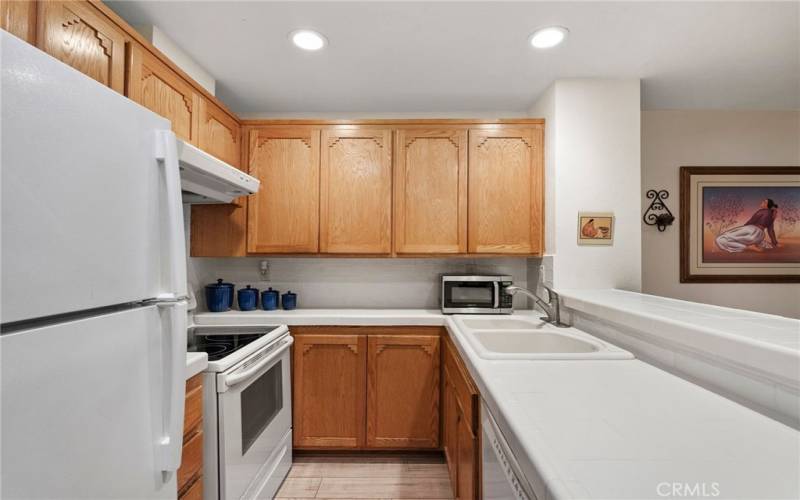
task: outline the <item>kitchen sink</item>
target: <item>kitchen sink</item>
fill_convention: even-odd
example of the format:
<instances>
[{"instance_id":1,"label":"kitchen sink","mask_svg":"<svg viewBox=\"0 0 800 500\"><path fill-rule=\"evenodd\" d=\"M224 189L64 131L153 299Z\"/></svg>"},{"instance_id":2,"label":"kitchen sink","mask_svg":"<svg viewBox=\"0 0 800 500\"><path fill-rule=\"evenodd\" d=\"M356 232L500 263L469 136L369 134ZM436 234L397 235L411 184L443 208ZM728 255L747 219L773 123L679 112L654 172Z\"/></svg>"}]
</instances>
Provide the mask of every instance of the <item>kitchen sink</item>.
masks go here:
<instances>
[{"instance_id":1,"label":"kitchen sink","mask_svg":"<svg viewBox=\"0 0 800 500\"><path fill-rule=\"evenodd\" d=\"M475 339L489 352L510 354L509 353L588 353L600 351L602 346L596 343L557 333L545 332L537 332L481 331L474 334Z\"/></svg>"},{"instance_id":2,"label":"kitchen sink","mask_svg":"<svg viewBox=\"0 0 800 500\"><path fill-rule=\"evenodd\" d=\"M634 359L633 354L575 328L558 328L534 317L528 318L489 317L477 318L466 316L457 316L455 320L461 332L478 356L488 360L597 360Z\"/></svg>"},{"instance_id":3,"label":"kitchen sink","mask_svg":"<svg viewBox=\"0 0 800 500\"><path fill-rule=\"evenodd\" d=\"M502 330L511 329L541 329L546 324L543 322L532 322L514 318L504 318L484 318L466 319L462 320L463 324L468 328L477 330L492 329Z\"/></svg>"}]
</instances>

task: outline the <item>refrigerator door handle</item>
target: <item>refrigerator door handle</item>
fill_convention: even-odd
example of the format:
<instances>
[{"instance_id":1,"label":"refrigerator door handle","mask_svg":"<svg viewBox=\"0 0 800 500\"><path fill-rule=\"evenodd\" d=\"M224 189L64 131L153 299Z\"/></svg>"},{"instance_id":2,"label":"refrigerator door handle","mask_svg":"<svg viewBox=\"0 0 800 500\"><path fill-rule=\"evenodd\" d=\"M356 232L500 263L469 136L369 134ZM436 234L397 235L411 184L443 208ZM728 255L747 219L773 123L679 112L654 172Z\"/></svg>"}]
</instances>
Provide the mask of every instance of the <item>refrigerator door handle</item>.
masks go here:
<instances>
[{"instance_id":1,"label":"refrigerator door handle","mask_svg":"<svg viewBox=\"0 0 800 500\"><path fill-rule=\"evenodd\" d=\"M187 305L185 301L158 303L165 326L162 338L163 354L164 391L163 398L163 430L158 443L159 448L158 455L161 463L160 467L162 471L176 471L181 463L185 394L185 378L188 317Z\"/></svg>"},{"instance_id":2,"label":"refrigerator door handle","mask_svg":"<svg viewBox=\"0 0 800 500\"><path fill-rule=\"evenodd\" d=\"M186 253L185 234L181 190L180 174L177 149L177 140L175 134L168 130L156 130L156 158L164 170L167 218L165 235L167 256L165 269L166 287L158 298L164 300L180 298L187 296Z\"/></svg>"}]
</instances>

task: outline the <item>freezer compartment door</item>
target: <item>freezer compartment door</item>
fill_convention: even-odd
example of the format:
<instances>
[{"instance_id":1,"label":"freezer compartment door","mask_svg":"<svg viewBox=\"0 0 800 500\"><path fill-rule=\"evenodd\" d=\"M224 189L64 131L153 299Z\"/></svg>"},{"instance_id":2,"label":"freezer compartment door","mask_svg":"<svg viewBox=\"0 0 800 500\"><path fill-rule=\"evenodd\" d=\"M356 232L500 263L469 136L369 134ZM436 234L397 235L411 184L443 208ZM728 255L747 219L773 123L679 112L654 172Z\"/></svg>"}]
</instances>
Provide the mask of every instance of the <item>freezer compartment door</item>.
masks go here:
<instances>
[{"instance_id":1,"label":"freezer compartment door","mask_svg":"<svg viewBox=\"0 0 800 500\"><path fill-rule=\"evenodd\" d=\"M46 54L0 30L2 53L0 95L3 125L1 158L2 224L2 324L166 296L184 296L186 265L183 217L176 217L182 211L176 147L169 122ZM177 283L176 273L183 276L183 284Z\"/></svg>"},{"instance_id":2,"label":"freezer compartment door","mask_svg":"<svg viewBox=\"0 0 800 500\"><path fill-rule=\"evenodd\" d=\"M182 419L184 409L172 407L169 401L183 397L185 381L185 331L174 331L174 313L180 313L181 305L175 311L154 305L0 336L1 403L4 410L1 426L3 441L0 498L135 498L140 499L173 498L177 495L175 472L164 472L165 464L174 468L179 461L165 444L176 443L179 450L181 429L176 437L169 427L174 418ZM173 360L179 357L171 346L182 343L183 353L179 380L175 380Z\"/></svg>"}]
</instances>

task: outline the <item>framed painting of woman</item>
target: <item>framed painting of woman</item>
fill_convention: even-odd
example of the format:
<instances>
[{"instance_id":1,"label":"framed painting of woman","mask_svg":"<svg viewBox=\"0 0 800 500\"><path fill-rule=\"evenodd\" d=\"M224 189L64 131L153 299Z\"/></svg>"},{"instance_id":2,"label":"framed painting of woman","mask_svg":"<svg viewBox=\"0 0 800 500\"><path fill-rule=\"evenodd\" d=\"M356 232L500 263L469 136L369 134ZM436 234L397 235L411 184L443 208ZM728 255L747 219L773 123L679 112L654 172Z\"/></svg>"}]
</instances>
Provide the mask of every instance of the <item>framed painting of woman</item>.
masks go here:
<instances>
[{"instance_id":1,"label":"framed painting of woman","mask_svg":"<svg viewBox=\"0 0 800 500\"><path fill-rule=\"evenodd\" d=\"M680 281L684 283L699 282L758 283L800 282L800 167L680 167Z\"/></svg>"}]
</instances>

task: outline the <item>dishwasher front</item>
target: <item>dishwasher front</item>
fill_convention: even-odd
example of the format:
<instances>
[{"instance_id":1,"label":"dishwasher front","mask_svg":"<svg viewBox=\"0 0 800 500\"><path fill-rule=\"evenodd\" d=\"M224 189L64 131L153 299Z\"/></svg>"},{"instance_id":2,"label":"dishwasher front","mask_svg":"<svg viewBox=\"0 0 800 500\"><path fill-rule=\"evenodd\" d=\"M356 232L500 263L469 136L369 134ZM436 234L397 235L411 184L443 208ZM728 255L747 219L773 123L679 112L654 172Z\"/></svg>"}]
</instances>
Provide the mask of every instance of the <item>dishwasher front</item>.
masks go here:
<instances>
[{"instance_id":1,"label":"dishwasher front","mask_svg":"<svg viewBox=\"0 0 800 500\"><path fill-rule=\"evenodd\" d=\"M482 400L482 445L483 471L482 476L483 500L538 500L522 473L518 463L513 455L509 446L485 403Z\"/></svg>"}]
</instances>

